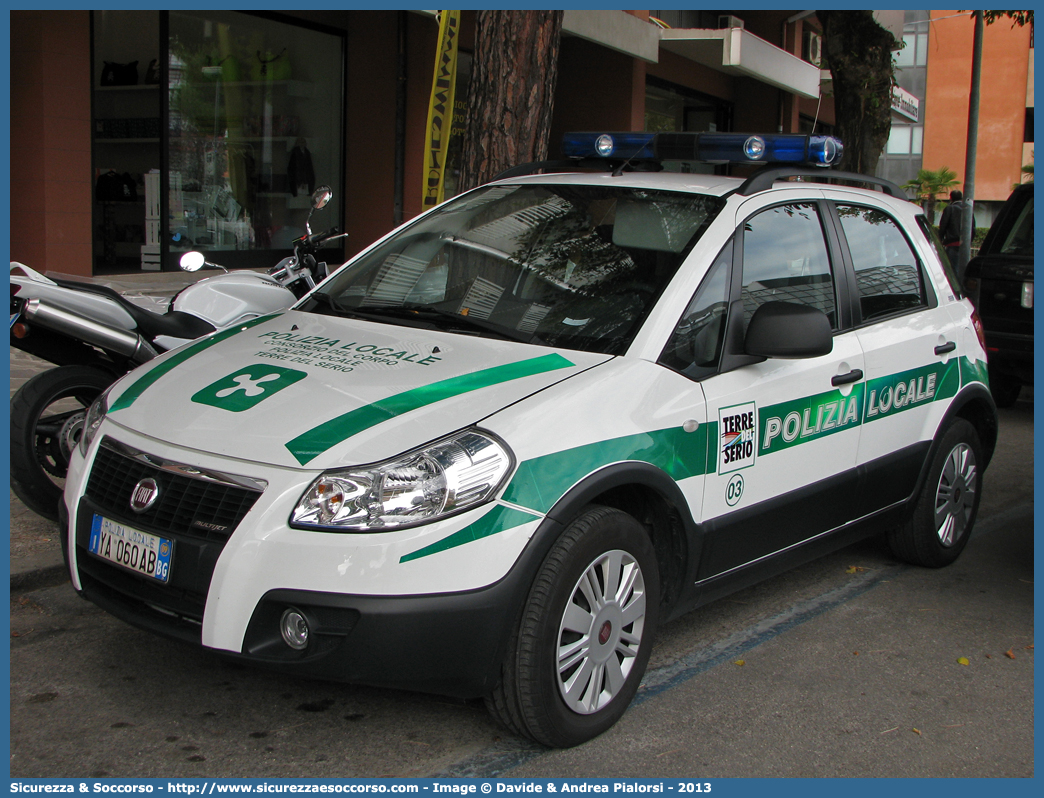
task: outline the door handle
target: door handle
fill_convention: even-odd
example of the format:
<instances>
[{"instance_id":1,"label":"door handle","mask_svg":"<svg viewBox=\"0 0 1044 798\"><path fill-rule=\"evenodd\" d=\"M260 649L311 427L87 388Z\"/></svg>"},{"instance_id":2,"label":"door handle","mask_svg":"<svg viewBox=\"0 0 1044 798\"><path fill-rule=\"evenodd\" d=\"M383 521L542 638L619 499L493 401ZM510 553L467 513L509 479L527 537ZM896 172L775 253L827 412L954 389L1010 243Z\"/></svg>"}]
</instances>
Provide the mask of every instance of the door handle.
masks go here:
<instances>
[{"instance_id":1,"label":"door handle","mask_svg":"<svg viewBox=\"0 0 1044 798\"><path fill-rule=\"evenodd\" d=\"M845 374L837 375L832 378L831 383L834 387L847 384L857 382L863 378L863 372L859 369L855 369Z\"/></svg>"},{"instance_id":2,"label":"door handle","mask_svg":"<svg viewBox=\"0 0 1044 798\"><path fill-rule=\"evenodd\" d=\"M952 341L949 341L945 343L935 347L934 351L936 355L941 355L946 354L955 350L956 348L956 343Z\"/></svg>"}]
</instances>

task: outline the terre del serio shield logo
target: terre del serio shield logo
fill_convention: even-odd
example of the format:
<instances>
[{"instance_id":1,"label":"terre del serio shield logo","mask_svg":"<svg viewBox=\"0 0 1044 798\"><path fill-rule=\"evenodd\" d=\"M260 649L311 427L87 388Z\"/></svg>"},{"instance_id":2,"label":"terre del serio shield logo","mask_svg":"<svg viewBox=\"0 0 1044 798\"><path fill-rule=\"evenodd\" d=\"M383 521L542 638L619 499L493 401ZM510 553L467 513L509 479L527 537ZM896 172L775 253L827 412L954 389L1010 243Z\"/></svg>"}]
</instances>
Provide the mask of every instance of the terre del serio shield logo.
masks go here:
<instances>
[{"instance_id":1,"label":"terre del serio shield logo","mask_svg":"<svg viewBox=\"0 0 1044 798\"><path fill-rule=\"evenodd\" d=\"M739 470L753 465L756 458L757 426L757 409L754 403L745 404L719 409L719 426L720 436L718 474L723 474Z\"/></svg>"},{"instance_id":2,"label":"terre del serio shield logo","mask_svg":"<svg viewBox=\"0 0 1044 798\"><path fill-rule=\"evenodd\" d=\"M307 376L305 372L268 364L254 364L237 371L207 386L191 397L192 402L216 407L233 412L240 412L251 408L280 391Z\"/></svg>"}]
</instances>

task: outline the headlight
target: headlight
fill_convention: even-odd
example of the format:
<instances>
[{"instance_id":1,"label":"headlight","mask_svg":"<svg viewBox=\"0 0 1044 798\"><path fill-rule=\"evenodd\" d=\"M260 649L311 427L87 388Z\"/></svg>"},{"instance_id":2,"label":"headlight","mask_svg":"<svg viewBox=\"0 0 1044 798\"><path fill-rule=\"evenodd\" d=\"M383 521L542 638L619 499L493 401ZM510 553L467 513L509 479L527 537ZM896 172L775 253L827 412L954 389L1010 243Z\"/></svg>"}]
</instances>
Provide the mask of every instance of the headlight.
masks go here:
<instances>
[{"instance_id":1,"label":"headlight","mask_svg":"<svg viewBox=\"0 0 1044 798\"><path fill-rule=\"evenodd\" d=\"M107 402L109 390L107 389L92 403L87 412L79 442L79 450L82 456L86 456L90 444L107 412L108 406Z\"/></svg>"},{"instance_id":2,"label":"headlight","mask_svg":"<svg viewBox=\"0 0 1044 798\"><path fill-rule=\"evenodd\" d=\"M466 430L391 460L374 465L326 471L312 484L300 500L291 517L291 524L332 530L382 531L431 521L483 503L492 497L513 467L513 458L507 446L489 434L474 430Z\"/></svg>"}]
</instances>

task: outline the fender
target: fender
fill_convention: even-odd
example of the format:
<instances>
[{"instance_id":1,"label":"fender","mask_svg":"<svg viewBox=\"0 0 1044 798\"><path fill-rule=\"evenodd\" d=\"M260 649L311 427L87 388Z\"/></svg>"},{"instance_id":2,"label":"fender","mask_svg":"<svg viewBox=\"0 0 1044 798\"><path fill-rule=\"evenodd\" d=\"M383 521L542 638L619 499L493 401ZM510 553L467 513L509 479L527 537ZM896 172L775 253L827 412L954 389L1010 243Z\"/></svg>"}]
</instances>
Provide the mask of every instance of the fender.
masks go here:
<instances>
[{"instance_id":1,"label":"fender","mask_svg":"<svg viewBox=\"0 0 1044 798\"><path fill-rule=\"evenodd\" d=\"M704 538L702 527L694 521L687 502L677 483L664 471L648 463L637 461L627 461L606 466L584 477L557 500L537 529L513 568L512 577L517 576L529 589L552 546L572 520L591 504L602 504L629 512L650 529L661 569L661 582L664 588L662 617L674 617L685 608L693 605L698 597L695 584ZM632 489L654 492L659 502L648 502Z\"/></svg>"},{"instance_id":2,"label":"fender","mask_svg":"<svg viewBox=\"0 0 1044 798\"><path fill-rule=\"evenodd\" d=\"M995 402L988 386L980 382L972 382L965 386L952 400L943 419L947 425L953 417L959 416L967 419L978 429L984 449L984 457L983 470L987 467L993 455L996 446L998 434L998 423Z\"/></svg>"}]
</instances>

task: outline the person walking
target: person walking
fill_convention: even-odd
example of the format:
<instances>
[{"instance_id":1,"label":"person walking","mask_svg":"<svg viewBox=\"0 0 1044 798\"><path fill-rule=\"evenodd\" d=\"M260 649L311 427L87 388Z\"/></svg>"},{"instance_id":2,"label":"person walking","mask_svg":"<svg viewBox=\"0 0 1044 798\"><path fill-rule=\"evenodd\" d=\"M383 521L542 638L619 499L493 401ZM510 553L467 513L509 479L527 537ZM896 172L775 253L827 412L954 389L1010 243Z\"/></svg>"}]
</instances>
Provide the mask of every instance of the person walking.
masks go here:
<instances>
[{"instance_id":1,"label":"person walking","mask_svg":"<svg viewBox=\"0 0 1044 798\"><path fill-rule=\"evenodd\" d=\"M965 208L962 192L954 189L950 194L950 203L943 211L940 221L939 229L940 237L954 269L958 269L958 263L961 241L962 215Z\"/></svg>"}]
</instances>

